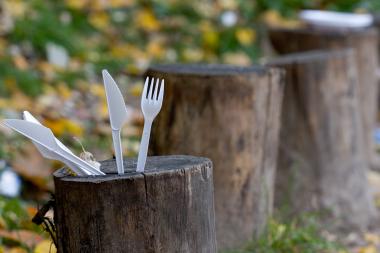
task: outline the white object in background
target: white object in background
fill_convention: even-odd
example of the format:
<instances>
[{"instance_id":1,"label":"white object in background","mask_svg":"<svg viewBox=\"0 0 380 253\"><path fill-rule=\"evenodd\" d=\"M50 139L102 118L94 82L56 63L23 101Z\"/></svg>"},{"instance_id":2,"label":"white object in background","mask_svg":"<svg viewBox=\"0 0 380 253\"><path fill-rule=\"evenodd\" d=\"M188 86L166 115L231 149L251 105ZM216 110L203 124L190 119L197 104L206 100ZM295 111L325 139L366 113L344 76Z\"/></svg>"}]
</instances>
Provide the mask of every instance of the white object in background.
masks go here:
<instances>
[{"instance_id":1,"label":"white object in background","mask_svg":"<svg viewBox=\"0 0 380 253\"><path fill-rule=\"evenodd\" d=\"M4 160L0 160L0 195L1 195L12 198L17 197L20 195L22 182L20 177L12 168L8 166Z\"/></svg>"},{"instance_id":2,"label":"white object in background","mask_svg":"<svg viewBox=\"0 0 380 253\"><path fill-rule=\"evenodd\" d=\"M116 83L111 76L106 70L102 70L104 85L105 87L109 114L112 131L112 135L116 159L117 169L119 175L124 174L123 158L122 154L121 135L120 137L122 127L127 120L128 119L126 106L121 92L118 87Z\"/></svg>"},{"instance_id":3,"label":"white object in background","mask_svg":"<svg viewBox=\"0 0 380 253\"><path fill-rule=\"evenodd\" d=\"M79 176L92 175L92 173L82 168L78 168L75 164L65 159L41 145L33 141L32 141L43 157L48 158L46 159L58 160L62 162L68 166ZM27 111L23 111L23 119L29 122L31 122L37 124L42 125L32 114ZM57 139L55 139L55 140L60 147L70 153L72 153L64 144Z\"/></svg>"},{"instance_id":4,"label":"white object in background","mask_svg":"<svg viewBox=\"0 0 380 253\"><path fill-rule=\"evenodd\" d=\"M362 28L366 27L371 26L374 21L373 15L367 14L363 14L345 13L329 11L311 10L304 10L299 13L300 19L307 23L311 25L329 28Z\"/></svg>"},{"instance_id":5,"label":"white object in background","mask_svg":"<svg viewBox=\"0 0 380 253\"><path fill-rule=\"evenodd\" d=\"M7 119L3 121L3 124L12 129L27 137L50 151L55 153L66 160L68 160L73 163L79 168L84 168L88 171L95 175L105 175L105 174L87 162L83 160L71 153L62 148L58 145L54 136L51 130L41 125L26 121L22 120L14 119Z\"/></svg>"},{"instance_id":6,"label":"white object in background","mask_svg":"<svg viewBox=\"0 0 380 253\"><path fill-rule=\"evenodd\" d=\"M154 82L154 78L151 79L150 88L149 85L149 77L147 77L145 82L144 89L142 94L141 103L141 107L144 117L144 127L138 157L137 168L136 172L143 172L144 170L147 156L150 134L152 124L154 119L157 115L161 109L163 100L164 90L164 80L161 81L160 85L158 77L155 85Z\"/></svg>"},{"instance_id":7,"label":"white object in background","mask_svg":"<svg viewBox=\"0 0 380 253\"><path fill-rule=\"evenodd\" d=\"M66 49L63 47L59 45L49 42L46 46L46 52L48 60L48 62L52 64L61 68L67 68L67 67L69 63L69 56Z\"/></svg>"},{"instance_id":8,"label":"white object in background","mask_svg":"<svg viewBox=\"0 0 380 253\"><path fill-rule=\"evenodd\" d=\"M236 25L237 21L238 21L238 17L236 13L236 12L230 10L222 13L220 19L221 19L221 23L226 27L231 27L235 25Z\"/></svg>"}]
</instances>

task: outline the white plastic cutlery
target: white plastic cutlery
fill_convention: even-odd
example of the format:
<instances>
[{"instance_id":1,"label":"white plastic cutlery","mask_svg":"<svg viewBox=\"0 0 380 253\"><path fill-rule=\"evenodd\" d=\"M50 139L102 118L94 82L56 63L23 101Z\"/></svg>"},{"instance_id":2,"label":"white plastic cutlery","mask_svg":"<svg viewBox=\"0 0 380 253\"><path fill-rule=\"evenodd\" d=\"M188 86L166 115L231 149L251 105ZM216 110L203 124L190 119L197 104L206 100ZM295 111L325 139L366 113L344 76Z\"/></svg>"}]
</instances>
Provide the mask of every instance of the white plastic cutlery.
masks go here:
<instances>
[{"instance_id":1,"label":"white plastic cutlery","mask_svg":"<svg viewBox=\"0 0 380 253\"><path fill-rule=\"evenodd\" d=\"M84 169L79 167L70 161L63 158L54 152L53 152L41 145L33 141L32 141L36 147L42 155L44 157L48 159L54 160L58 160L62 162L68 166L79 176L92 175L92 173ZM32 114L27 111L23 111L23 116L24 120L37 124L42 125ZM64 144L57 139L55 139L57 145L66 150L67 152L72 153Z\"/></svg>"},{"instance_id":2,"label":"white plastic cutlery","mask_svg":"<svg viewBox=\"0 0 380 253\"><path fill-rule=\"evenodd\" d=\"M112 131L112 135L115 153L117 166L118 174L124 174L123 160L121 140L121 129L127 119L127 111L125 103L121 92L118 87L116 83L111 76L106 70L102 70L104 85L105 87L108 106L108 109Z\"/></svg>"},{"instance_id":3,"label":"white plastic cutlery","mask_svg":"<svg viewBox=\"0 0 380 253\"><path fill-rule=\"evenodd\" d=\"M362 28L370 26L373 23L374 19L373 15L369 14L346 13L330 11L314 10L304 10L299 13L300 19L309 24L315 26L319 27L334 28Z\"/></svg>"},{"instance_id":4,"label":"white plastic cutlery","mask_svg":"<svg viewBox=\"0 0 380 253\"><path fill-rule=\"evenodd\" d=\"M27 137L51 152L55 153L66 160L68 160L76 165L90 172L94 175L105 175L105 174L90 164L71 153L62 148L58 145L54 136L51 130L41 125L26 121L22 120L14 119L8 119L3 121L4 125L14 130Z\"/></svg>"},{"instance_id":5,"label":"white plastic cutlery","mask_svg":"<svg viewBox=\"0 0 380 253\"><path fill-rule=\"evenodd\" d=\"M162 80L160 85L160 81L157 77L156 83L154 83L154 78L151 79L150 86L149 83L149 77L147 77L145 83L142 95L141 102L141 107L144 117L144 126L143 133L140 145L140 148L138 156L137 168L136 172L142 172L144 171L147 155L151 128L153 121L159 112L162 106L163 97L164 93L164 80Z\"/></svg>"}]
</instances>

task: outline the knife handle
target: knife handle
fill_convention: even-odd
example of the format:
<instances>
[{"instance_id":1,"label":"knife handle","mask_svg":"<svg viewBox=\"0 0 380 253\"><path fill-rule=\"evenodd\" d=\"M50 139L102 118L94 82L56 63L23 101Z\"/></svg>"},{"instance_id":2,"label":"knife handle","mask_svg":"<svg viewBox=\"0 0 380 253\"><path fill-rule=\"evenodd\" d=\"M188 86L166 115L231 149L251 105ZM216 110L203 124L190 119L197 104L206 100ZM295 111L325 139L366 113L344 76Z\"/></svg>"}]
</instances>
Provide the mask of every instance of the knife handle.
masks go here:
<instances>
[{"instance_id":1,"label":"knife handle","mask_svg":"<svg viewBox=\"0 0 380 253\"><path fill-rule=\"evenodd\" d=\"M122 150L121 139L121 135L120 137L121 130L112 130L112 135L116 160L118 174L120 175L124 174L123 159Z\"/></svg>"}]
</instances>

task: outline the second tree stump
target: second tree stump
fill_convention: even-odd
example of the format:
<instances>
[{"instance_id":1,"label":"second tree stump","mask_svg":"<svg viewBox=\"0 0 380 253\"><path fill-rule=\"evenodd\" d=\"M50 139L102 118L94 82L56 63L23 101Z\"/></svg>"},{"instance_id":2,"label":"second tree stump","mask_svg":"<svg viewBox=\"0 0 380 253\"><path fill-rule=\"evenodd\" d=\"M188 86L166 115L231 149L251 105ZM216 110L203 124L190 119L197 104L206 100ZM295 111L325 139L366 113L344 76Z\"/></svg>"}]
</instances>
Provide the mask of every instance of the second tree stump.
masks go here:
<instances>
[{"instance_id":1,"label":"second tree stump","mask_svg":"<svg viewBox=\"0 0 380 253\"><path fill-rule=\"evenodd\" d=\"M272 210L273 189L278 143L278 137L283 86L283 72L277 69L260 67L239 67L220 65L171 65L153 67L148 70L147 75L165 79L165 98L162 109L153 127L151 147L154 154L168 154L177 153L197 155L203 155L211 158L214 164L214 179L217 240L219 249L233 248L242 245L254 235L262 231Z\"/></svg>"},{"instance_id":2,"label":"second tree stump","mask_svg":"<svg viewBox=\"0 0 380 253\"><path fill-rule=\"evenodd\" d=\"M275 50L282 55L292 53L303 52L313 50L327 50L353 48L356 54L355 61L357 70L358 80L359 104L363 135L365 139L364 147L368 163L376 168L380 167L379 159L375 151L373 134L375 127L377 109L378 85L377 77L378 59L378 34L375 28L371 29L334 29L301 28L297 29L272 29L269 31L270 39Z\"/></svg>"},{"instance_id":3,"label":"second tree stump","mask_svg":"<svg viewBox=\"0 0 380 253\"><path fill-rule=\"evenodd\" d=\"M275 204L281 208L286 207L290 214L296 216L305 211L325 210L329 212L332 219L328 223L340 227L366 228L376 214L372 196L368 188L368 182L366 176L368 166L364 152L365 143L360 119L358 82L354 51L350 50L343 51L319 51L289 55L273 61L270 66L283 67L286 71L286 78L280 136L280 147L276 180L276 187Z\"/></svg>"}]
</instances>

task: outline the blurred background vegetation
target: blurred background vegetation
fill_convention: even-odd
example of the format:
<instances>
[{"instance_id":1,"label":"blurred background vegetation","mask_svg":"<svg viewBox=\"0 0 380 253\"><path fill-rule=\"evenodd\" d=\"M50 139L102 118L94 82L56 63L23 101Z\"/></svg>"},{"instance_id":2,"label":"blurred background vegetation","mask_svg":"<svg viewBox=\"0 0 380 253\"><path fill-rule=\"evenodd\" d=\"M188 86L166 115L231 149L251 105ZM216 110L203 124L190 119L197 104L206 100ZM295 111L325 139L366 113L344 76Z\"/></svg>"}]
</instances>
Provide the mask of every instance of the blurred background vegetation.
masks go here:
<instances>
[{"instance_id":1,"label":"blurred background vegetation","mask_svg":"<svg viewBox=\"0 0 380 253\"><path fill-rule=\"evenodd\" d=\"M113 75L125 94L131 116L127 126L123 131L123 145L126 154L132 156L137 152L142 118L137 106L142 84L142 75L148 66L155 63L192 62L226 63L230 64L247 65L257 62L269 52L265 36L265 26L298 26L297 12L302 9L325 9L355 12L380 12L380 0L194 0L158 0L154 1L118 0L1 0L0 5L0 118L20 118L22 110L29 110L78 154L83 147L73 137L79 138L85 149L94 154L97 160L112 158L112 148L105 95L101 81L101 69L106 68ZM61 165L43 159L30 142L0 126L0 193L9 197L0 197L0 252L50 252L50 242L40 228L30 223L30 219L36 212L38 203L49 198L48 191L53 191L50 173ZM1 187L8 187L9 183L1 176L7 171L15 172L20 189L10 194L1 191ZM270 231L285 230L286 225L273 223ZM273 252L290 252L288 244L283 250L279 249ZM292 227L294 231L303 232Z\"/></svg>"}]
</instances>

